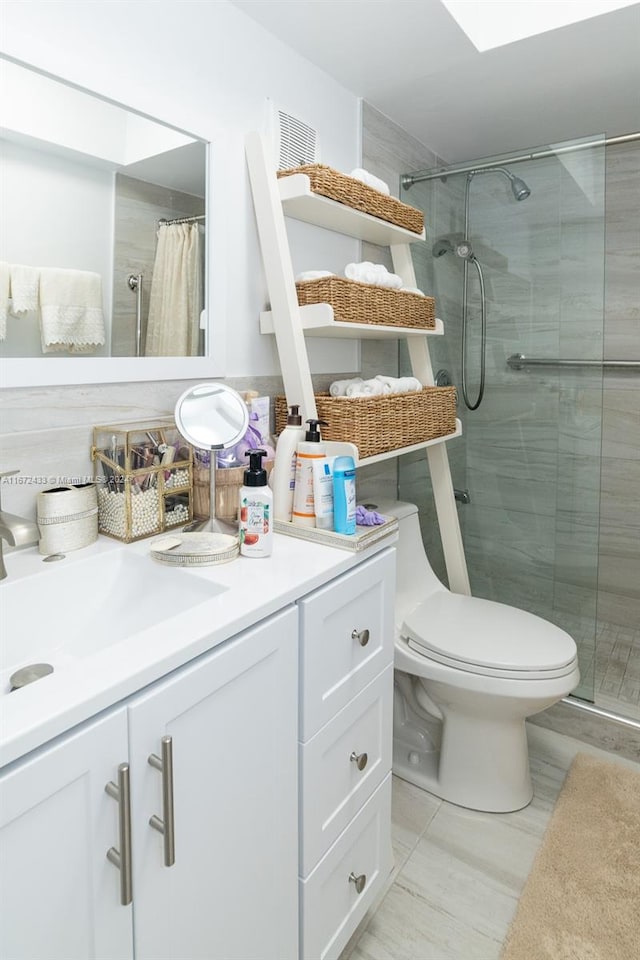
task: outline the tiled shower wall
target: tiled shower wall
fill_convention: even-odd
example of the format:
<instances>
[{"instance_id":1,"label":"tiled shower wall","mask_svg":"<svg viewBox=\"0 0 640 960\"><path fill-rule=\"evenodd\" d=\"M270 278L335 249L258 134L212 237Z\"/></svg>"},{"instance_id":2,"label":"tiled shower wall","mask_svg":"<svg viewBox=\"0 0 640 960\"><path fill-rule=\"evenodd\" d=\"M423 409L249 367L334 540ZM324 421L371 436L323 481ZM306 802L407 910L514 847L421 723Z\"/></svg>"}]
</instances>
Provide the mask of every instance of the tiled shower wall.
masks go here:
<instances>
[{"instance_id":1,"label":"tiled shower wall","mask_svg":"<svg viewBox=\"0 0 640 960\"><path fill-rule=\"evenodd\" d=\"M534 314L529 327L514 326L519 316L530 315L532 290L518 270L509 276L509 264L476 237L477 254L493 269L488 295L495 325L490 330L488 366L499 373L477 414L459 411L467 437L448 445L454 485L465 487L472 467L475 511L458 506L477 593L488 576L509 593L502 599L568 620L579 615L595 631L596 606L599 621L621 627L620 642L640 626L640 382L637 372L572 371L570 377L551 369L537 394L528 395L526 374L505 372L505 345L531 355L640 360L640 144L612 145L606 149L605 198L598 191L597 162L594 166L592 205L572 213L571 204L581 202L570 173L563 169L551 191L540 166L532 173L535 203L506 203L498 216L520 217L515 243L531 244L535 230L559 223L559 203L566 221L552 253L544 231L538 247L525 250L529 257L549 256L555 288L545 290L544 318ZM437 313L445 321L445 336L428 341L435 371L444 366L460 384L460 266L450 257L434 259L431 252L432 242L443 233L463 233L464 178L449 178L444 191L420 183L401 193L401 199L425 210L427 243L413 248L420 285L437 298ZM364 107L363 165L396 188L400 173L436 166L438 159L375 110ZM426 549L439 576L445 575L425 458L418 455L399 460L399 494L419 504ZM362 353L371 375L393 359L394 346L369 342ZM477 195L497 193L506 188L498 176L473 185ZM523 431L530 433L522 459L515 452ZM384 260L385 252L365 247L363 257ZM518 584L511 571L524 564L527 571ZM400 372L407 372L407 361L400 349ZM472 397L478 381L472 378Z\"/></svg>"},{"instance_id":2,"label":"tiled shower wall","mask_svg":"<svg viewBox=\"0 0 640 960\"><path fill-rule=\"evenodd\" d=\"M639 372L606 370L604 375L598 600L598 617L602 621L621 625L640 633L640 378ZM640 360L640 141L608 146L606 164L606 230L604 355L606 359Z\"/></svg>"},{"instance_id":3,"label":"tiled shower wall","mask_svg":"<svg viewBox=\"0 0 640 960\"><path fill-rule=\"evenodd\" d=\"M156 250L157 223L162 218L171 219L205 214L205 199L116 173L115 190L112 346L111 356L135 356L136 294L128 287L129 275L142 275L142 346L144 347L149 300Z\"/></svg>"}]
</instances>

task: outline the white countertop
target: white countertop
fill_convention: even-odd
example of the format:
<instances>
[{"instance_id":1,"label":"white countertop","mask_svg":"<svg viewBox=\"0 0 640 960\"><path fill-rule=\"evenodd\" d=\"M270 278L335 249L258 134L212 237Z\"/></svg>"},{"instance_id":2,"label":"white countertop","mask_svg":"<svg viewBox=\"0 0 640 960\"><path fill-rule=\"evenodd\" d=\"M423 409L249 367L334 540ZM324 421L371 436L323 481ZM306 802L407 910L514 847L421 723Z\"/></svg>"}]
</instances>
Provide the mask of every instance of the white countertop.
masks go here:
<instances>
[{"instance_id":1,"label":"white countertop","mask_svg":"<svg viewBox=\"0 0 640 960\"><path fill-rule=\"evenodd\" d=\"M290 536L275 535L272 557L258 559L241 557L228 563L196 568L178 568L181 576L200 577L227 589L177 615L171 615L171 597L167 598L167 616L158 624L84 658L71 661L48 676L10 693L0 692L0 767L5 765L118 702L231 637L281 609L394 543L398 534L392 534L359 553L307 542ZM12 629L2 611L2 589L17 578L34 577L33 603L38 604L37 581L43 572L43 559L35 547L5 556L8 578L0 584L0 611L2 631ZM127 545L101 536L94 545L69 553L62 563L71 565L116 549L131 551L155 563L149 556L150 539ZM28 623L29 609L23 611Z\"/></svg>"}]
</instances>

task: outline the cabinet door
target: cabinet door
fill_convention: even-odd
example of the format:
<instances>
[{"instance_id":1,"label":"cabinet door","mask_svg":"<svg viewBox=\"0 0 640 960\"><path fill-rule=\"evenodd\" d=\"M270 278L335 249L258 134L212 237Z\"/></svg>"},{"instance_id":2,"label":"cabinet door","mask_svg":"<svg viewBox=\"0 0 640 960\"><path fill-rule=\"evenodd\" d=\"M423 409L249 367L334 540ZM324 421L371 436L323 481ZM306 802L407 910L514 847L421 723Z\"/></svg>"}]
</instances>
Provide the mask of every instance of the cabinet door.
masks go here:
<instances>
[{"instance_id":1,"label":"cabinet door","mask_svg":"<svg viewBox=\"0 0 640 960\"><path fill-rule=\"evenodd\" d=\"M0 926L0 956L5 960L125 960L132 957L132 906L121 906L119 870L105 857L110 847L119 848L118 803L104 792L108 781L117 782L119 765L127 760L126 710L122 708L67 735L7 768L0 778L0 903L3 917Z\"/></svg>"},{"instance_id":2,"label":"cabinet door","mask_svg":"<svg viewBox=\"0 0 640 960\"><path fill-rule=\"evenodd\" d=\"M297 690L297 610L291 608L212 651L153 687L130 704L130 744L133 778L135 941L136 960L253 960L293 960L297 954L297 843L296 744ZM175 863L165 866L165 837L149 824L150 818L171 819L163 800L163 772L147 762L150 754L161 757L161 740L171 737L173 774L172 785L175 838Z\"/></svg>"}]
</instances>

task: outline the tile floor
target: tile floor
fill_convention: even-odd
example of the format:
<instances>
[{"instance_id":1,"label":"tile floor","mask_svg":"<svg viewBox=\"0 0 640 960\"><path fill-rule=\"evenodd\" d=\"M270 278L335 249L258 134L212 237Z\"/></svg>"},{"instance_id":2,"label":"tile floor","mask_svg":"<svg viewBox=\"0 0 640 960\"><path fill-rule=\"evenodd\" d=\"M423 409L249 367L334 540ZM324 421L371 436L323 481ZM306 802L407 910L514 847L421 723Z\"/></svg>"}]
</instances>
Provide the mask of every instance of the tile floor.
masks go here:
<instances>
[{"instance_id":1,"label":"tile floor","mask_svg":"<svg viewBox=\"0 0 640 960\"><path fill-rule=\"evenodd\" d=\"M392 812L395 867L384 890L344 950L340 960L496 960L567 771L575 754L580 751L638 768L633 761L621 759L585 743L532 725L527 725L535 796L527 809L509 814L484 814L467 810L440 800L395 777Z\"/></svg>"}]
</instances>

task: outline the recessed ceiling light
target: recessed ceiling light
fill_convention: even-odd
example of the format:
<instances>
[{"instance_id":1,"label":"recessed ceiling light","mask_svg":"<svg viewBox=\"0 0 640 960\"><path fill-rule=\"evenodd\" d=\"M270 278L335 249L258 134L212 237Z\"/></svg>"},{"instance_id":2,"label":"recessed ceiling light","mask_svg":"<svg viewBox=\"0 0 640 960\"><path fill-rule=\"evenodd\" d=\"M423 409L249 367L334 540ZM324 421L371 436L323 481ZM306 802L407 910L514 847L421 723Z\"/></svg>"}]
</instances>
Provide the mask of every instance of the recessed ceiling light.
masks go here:
<instances>
[{"instance_id":1,"label":"recessed ceiling light","mask_svg":"<svg viewBox=\"0 0 640 960\"><path fill-rule=\"evenodd\" d=\"M441 0L444 6L480 52L616 10L620 8L637 4L638 0L509 0Z\"/></svg>"}]
</instances>

